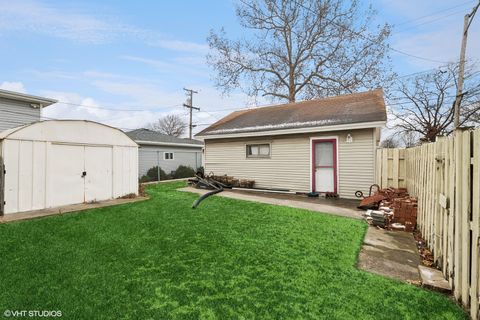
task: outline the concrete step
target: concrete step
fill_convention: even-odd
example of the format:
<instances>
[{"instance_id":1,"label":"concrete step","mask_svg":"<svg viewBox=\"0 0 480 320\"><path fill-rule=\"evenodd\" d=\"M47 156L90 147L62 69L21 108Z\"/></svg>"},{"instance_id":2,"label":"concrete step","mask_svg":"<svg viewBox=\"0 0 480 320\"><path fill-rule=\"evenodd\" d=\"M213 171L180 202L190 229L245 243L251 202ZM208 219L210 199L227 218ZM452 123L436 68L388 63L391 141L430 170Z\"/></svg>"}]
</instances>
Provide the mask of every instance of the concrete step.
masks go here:
<instances>
[{"instance_id":1,"label":"concrete step","mask_svg":"<svg viewBox=\"0 0 480 320\"><path fill-rule=\"evenodd\" d=\"M444 278L443 273L439 270L421 265L418 266L420 276L422 281L422 286L433 290L446 293L450 293L452 289L448 281Z\"/></svg>"}]
</instances>

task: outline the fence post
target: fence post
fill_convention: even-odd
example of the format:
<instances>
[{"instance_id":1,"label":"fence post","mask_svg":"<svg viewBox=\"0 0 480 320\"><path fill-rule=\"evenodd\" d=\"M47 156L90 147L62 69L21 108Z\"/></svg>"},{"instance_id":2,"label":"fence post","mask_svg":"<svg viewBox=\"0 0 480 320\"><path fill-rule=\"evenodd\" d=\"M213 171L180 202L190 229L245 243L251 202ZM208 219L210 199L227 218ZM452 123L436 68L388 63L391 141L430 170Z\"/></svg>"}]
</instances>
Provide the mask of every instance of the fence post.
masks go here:
<instances>
[{"instance_id":1,"label":"fence post","mask_svg":"<svg viewBox=\"0 0 480 320\"><path fill-rule=\"evenodd\" d=\"M462 301L465 306L468 306L469 302L470 268L470 251L471 247L470 230L470 173L471 158L470 153L470 131L466 130L462 133L462 142L463 146L461 171L463 176L462 179L461 189L459 191L462 197L462 245L464 246L462 250Z\"/></svg>"},{"instance_id":2,"label":"fence post","mask_svg":"<svg viewBox=\"0 0 480 320\"><path fill-rule=\"evenodd\" d=\"M476 130L473 134L472 138L473 140L473 166L472 185L471 183L472 191L472 251L471 290L470 294L471 298L471 315L473 319L478 319L479 305L479 265L480 261L479 257L480 223L480 130Z\"/></svg>"}]
</instances>

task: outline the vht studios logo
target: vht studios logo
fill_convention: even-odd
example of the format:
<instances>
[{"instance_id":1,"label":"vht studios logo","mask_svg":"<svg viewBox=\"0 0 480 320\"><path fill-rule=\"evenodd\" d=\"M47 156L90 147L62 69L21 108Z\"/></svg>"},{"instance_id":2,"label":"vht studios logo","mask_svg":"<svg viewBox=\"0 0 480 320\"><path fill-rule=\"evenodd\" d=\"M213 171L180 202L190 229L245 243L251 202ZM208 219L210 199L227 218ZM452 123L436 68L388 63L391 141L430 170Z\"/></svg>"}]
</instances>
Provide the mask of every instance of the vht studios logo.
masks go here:
<instances>
[{"instance_id":1,"label":"vht studios logo","mask_svg":"<svg viewBox=\"0 0 480 320\"><path fill-rule=\"evenodd\" d=\"M3 314L6 317L45 317L43 318L52 317L61 317L63 313L59 310L5 310Z\"/></svg>"}]
</instances>

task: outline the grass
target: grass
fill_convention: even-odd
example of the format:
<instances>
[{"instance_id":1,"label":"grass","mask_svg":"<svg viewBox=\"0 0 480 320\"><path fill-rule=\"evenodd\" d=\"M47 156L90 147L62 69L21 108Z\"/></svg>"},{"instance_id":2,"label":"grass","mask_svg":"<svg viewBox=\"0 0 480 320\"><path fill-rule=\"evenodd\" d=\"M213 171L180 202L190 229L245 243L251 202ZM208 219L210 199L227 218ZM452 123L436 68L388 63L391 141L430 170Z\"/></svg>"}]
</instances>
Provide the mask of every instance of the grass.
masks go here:
<instances>
[{"instance_id":1,"label":"grass","mask_svg":"<svg viewBox=\"0 0 480 320\"><path fill-rule=\"evenodd\" d=\"M209 198L194 211L190 207L196 195L175 191L183 183L171 183L147 188L152 200L29 221L0 225L0 314L5 310L61 310L64 319L301 319L466 319L465 313L447 297L356 269L356 260L367 226L361 221L301 210L216 197Z\"/></svg>"}]
</instances>

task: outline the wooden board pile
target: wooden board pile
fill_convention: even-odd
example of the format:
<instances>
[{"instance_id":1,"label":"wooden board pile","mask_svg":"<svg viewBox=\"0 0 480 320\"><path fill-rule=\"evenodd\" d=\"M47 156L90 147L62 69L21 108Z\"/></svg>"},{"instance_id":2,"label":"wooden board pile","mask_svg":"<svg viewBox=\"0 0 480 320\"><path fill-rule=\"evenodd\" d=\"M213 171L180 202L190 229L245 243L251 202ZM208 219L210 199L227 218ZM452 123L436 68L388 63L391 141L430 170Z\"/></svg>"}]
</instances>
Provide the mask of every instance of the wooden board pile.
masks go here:
<instances>
[{"instance_id":1,"label":"wooden board pile","mask_svg":"<svg viewBox=\"0 0 480 320\"><path fill-rule=\"evenodd\" d=\"M254 180L242 179L237 179L232 176L223 175L221 176L213 175L213 179L222 183L229 185L233 187L249 188L253 188L255 182Z\"/></svg>"},{"instance_id":2,"label":"wooden board pile","mask_svg":"<svg viewBox=\"0 0 480 320\"><path fill-rule=\"evenodd\" d=\"M377 199L383 198L379 203L378 210L368 210L366 213L367 221L371 224L385 228L397 230L403 230L408 232L412 232L416 228L417 210L417 199L409 196L406 188L387 188L379 190L377 194L376 193Z\"/></svg>"}]
</instances>

